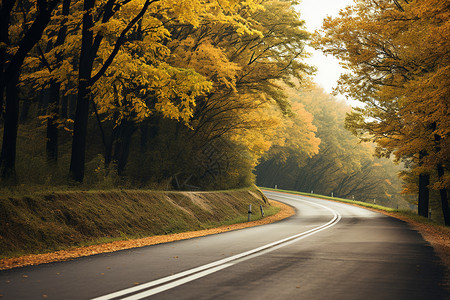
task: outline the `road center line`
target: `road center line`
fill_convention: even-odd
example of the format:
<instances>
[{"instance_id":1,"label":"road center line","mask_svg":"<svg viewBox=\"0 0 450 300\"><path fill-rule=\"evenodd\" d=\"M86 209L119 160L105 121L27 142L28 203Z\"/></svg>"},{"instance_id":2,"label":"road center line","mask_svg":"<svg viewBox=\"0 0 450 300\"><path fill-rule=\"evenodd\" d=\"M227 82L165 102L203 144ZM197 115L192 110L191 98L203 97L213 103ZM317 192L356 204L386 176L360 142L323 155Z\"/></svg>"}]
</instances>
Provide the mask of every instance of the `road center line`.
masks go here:
<instances>
[{"instance_id":1,"label":"road center line","mask_svg":"<svg viewBox=\"0 0 450 300\"><path fill-rule=\"evenodd\" d=\"M309 201L292 197L281 195L277 195L277 197L285 198L291 200L306 202L310 204L324 208L333 214L333 218L328 222L315 228L309 230L265 245L233 256L191 269L152 281L133 287L122 290L92 299L93 300L109 300L117 298L124 300L138 300L167 290L208 275L229 267L238 263L267 253L286 246L331 227L338 223L341 218L340 214L336 211L323 205ZM129 296L125 298L122 296Z\"/></svg>"}]
</instances>

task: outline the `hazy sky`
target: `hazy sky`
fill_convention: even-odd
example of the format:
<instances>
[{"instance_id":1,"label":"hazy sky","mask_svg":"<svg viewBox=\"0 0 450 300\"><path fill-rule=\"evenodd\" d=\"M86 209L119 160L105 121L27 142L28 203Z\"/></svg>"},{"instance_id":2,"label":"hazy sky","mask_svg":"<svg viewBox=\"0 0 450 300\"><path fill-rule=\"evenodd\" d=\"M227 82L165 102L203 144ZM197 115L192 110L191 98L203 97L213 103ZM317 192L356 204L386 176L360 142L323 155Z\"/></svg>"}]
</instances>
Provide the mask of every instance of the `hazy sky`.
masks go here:
<instances>
[{"instance_id":1,"label":"hazy sky","mask_svg":"<svg viewBox=\"0 0 450 300\"><path fill-rule=\"evenodd\" d=\"M307 29L311 32L313 32L321 27L323 19L328 15L335 16L338 14L339 10L353 3L353 0L302 0L298 8L301 14L301 18L306 21ZM340 74L344 71L340 66L338 62L334 57L322 55L321 51L315 51L309 48L307 49L314 54L308 61L311 65L315 65L318 69L317 75L315 77L315 82L322 86L327 92L331 92L335 86Z\"/></svg>"}]
</instances>

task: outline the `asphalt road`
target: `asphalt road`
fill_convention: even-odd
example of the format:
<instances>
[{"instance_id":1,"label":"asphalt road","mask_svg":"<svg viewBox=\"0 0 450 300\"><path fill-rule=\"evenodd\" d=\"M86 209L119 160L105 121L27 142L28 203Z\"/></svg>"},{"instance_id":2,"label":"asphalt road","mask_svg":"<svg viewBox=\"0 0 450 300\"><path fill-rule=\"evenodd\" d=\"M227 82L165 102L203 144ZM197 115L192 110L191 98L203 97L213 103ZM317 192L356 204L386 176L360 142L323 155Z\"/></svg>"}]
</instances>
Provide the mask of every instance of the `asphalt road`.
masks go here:
<instances>
[{"instance_id":1,"label":"asphalt road","mask_svg":"<svg viewBox=\"0 0 450 300\"><path fill-rule=\"evenodd\" d=\"M0 299L143 299L148 297L155 299L367 299L448 299L449 295L438 285L444 281L444 271L432 249L419 235L404 222L364 209L344 204L299 196L268 192L269 198L282 201L295 207L297 211L296 215L277 223L198 238L76 259L71 261L0 271Z\"/></svg>"}]
</instances>

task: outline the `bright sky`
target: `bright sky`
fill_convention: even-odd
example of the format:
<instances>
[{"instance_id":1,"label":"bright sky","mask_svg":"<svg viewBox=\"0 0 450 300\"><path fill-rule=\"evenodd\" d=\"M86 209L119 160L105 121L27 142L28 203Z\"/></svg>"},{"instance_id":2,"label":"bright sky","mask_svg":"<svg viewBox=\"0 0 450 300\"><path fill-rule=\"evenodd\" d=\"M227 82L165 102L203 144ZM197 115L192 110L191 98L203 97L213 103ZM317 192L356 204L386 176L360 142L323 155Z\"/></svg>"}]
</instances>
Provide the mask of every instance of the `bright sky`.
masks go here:
<instances>
[{"instance_id":1,"label":"bright sky","mask_svg":"<svg viewBox=\"0 0 450 300\"><path fill-rule=\"evenodd\" d=\"M301 14L301 18L306 21L306 26L309 32L313 32L317 29L320 29L322 24L323 19L327 16L337 16L340 9L352 4L353 4L353 0L302 0L298 8ZM331 93L340 75L344 71L340 66L337 60L331 56L324 56L321 51L316 51L308 47L308 51L314 55L308 60L309 64L316 66L318 70L317 74L314 79L316 83L323 87L327 92Z\"/></svg>"}]
</instances>

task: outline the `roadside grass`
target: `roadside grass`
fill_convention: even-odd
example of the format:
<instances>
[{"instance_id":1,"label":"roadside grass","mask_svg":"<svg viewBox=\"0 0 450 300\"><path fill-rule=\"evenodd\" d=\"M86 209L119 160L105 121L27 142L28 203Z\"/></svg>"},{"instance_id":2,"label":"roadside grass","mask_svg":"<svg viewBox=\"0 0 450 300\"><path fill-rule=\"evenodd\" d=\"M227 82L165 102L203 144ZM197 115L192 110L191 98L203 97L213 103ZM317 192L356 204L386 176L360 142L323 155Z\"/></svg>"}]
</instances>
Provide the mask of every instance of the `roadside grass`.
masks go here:
<instances>
[{"instance_id":1,"label":"roadside grass","mask_svg":"<svg viewBox=\"0 0 450 300\"><path fill-rule=\"evenodd\" d=\"M391 208L375 204L365 202L346 199L342 198L326 196L317 194L306 193L302 192L286 190L269 188L263 187L258 187L262 190L275 191L301 195L306 196L323 199L341 202L352 204L354 204L365 207L384 211L389 212L394 212L398 210Z\"/></svg>"},{"instance_id":2,"label":"roadside grass","mask_svg":"<svg viewBox=\"0 0 450 300\"><path fill-rule=\"evenodd\" d=\"M218 227L224 225L229 225L241 223L244 223L248 221L248 216L241 215L238 217L224 222L220 224L216 223L210 225L207 229ZM266 206L264 209L264 217L268 217L274 215L280 211L281 209L280 207L270 206ZM251 216L251 221L255 221L263 219L261 215L259 207L251 209L253 212Z\"/></svg>"},{"instance_id":3,"label":"roadside grass","mask_svg":"<svg viewBox=\"0 0 450 300\"><path fill-rule=\"evenodd\" d=\"M137 235L123 234L119 237L104 237L100 238L90 241L80 242L76 247L83 247L102 244L118 241L131 240L154 236L159 234L145 235ZM248 214L242 214L237 217L232 219L226 220L219 222L214 222L202 224L199 228L194 229L199 230L210 229L225 226L248 222ZM281 209L280 207L272 206L264 206L264 218L267 217L272 216L279 212ZM263 219L262 215L260 213L260 209L259 206L257 212L252 208L253 212L251 216L251 221L257 221ZM173 232L169 232L165 234L179 233L193 231L188 228L184 228ZM64 247L57 250L65 250L70 248Z\"/></svg>"},{"instance_id":4,"label":"roadside grass","mask_svg":"<svg viewBox=\"0 0 450 300\"><path fill-rule=\"evenodd\" d=\"M74 191L35 192L28 194L0 195L0 258L15 257L30 254L47 253L77 247L95 245L109 242L206 229L247 221L248 204L252 204L253 208L252 221L260 219L259 206L263 206L267 217L277 212L277 208L270 206L261 192L255 187L230 191L210 192L171 192L136 190Z\"/></svg>"}]
</instances>

